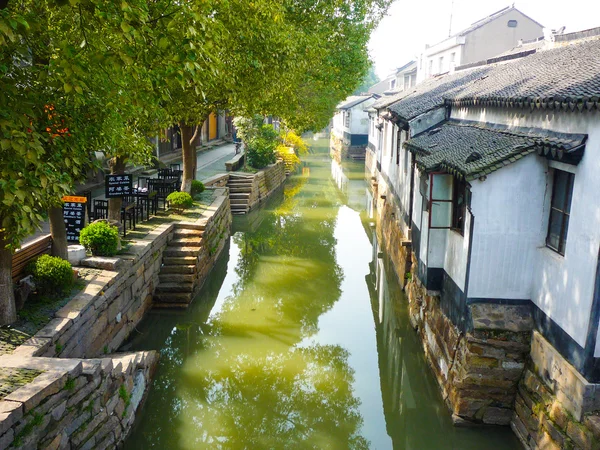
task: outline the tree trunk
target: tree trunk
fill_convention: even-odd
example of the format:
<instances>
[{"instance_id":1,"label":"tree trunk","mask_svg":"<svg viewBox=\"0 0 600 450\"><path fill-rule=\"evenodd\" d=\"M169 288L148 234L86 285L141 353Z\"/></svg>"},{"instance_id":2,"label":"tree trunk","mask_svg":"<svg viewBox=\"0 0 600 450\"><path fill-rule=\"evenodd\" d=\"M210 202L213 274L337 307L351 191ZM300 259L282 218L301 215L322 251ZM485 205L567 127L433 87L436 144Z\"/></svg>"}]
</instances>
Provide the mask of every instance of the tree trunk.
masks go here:
<instances>
[{"instance_id":1,"label":"tree trunk","mask_svg":"<svg viewBox=\"0 0 600 450\"><path fill-rule=\"evenodd\" d=\"M108 202L108 219L112 221L119 223L121 219L122 198L110 198ZM115 157L110 161L111 174L123 174L125 170L125 157Z\"/></svg>"},{"instance_id":2,"label":"tree trunk","mask_svg":"<svg viewBox=\"0 0 600 450\"><path fill-rule=\"evenodd\" d=\"M52 248L51 252L52 256L59 257L66 260L68 259L68 245L66 233L66 227L64 221L63 212L61 207L50 207L48 213L50 225L50 230L52 237Z\"/></svg>"},{"instance_id":3,"label":"tree trunk","mask_svg":"<svg viewBox=\"0 0 600 450\"><path fill-rule=\"evenodd\" d=\"M197 157L195 148L191 142L193 135L193 127L185 124L181 122L180 128L182 139L182 148L183 172L181 190L183 192L191 193L191 186L192 182L195 178L196 162Z\"/></svg>"},{"instance_id":4,"label":"tree trunk","mask_svg":"<svg viewBox=\"0 0 600 450\"><path fill-rule=\"evenodd\" d=\"M16 321L16 309L12 278L12 260L13 252L6 247L7 243L3 232L0 232L0 325L6 325Z\"/></svg>"}]
</instances>

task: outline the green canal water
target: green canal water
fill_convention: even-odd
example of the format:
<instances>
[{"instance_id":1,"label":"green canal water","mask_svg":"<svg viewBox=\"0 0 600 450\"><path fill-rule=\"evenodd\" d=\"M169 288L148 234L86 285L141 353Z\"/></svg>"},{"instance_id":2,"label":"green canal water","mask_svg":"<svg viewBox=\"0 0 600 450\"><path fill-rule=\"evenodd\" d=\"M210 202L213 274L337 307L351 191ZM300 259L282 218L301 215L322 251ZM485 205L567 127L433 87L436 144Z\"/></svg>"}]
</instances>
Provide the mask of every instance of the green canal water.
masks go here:
<instances>
[{"instance_id":1,"label":"green canal water","mask_svg":"<svg viewBox=\"0 0 600 450\"><path fill-rule=\"evenodd\" d=\"M301 173L290 178L283 191L262 209L234 222L233 236L192 307L186 312L152 312L138 328L125 350L158 350L162 356L146 401L124 448L130 449L517 449L521 447L508 428L455 429L425 360L415 332L409 326L405 299L376 242L367 211L369 203L362 164L344 166L343 170L329 159L326 148L313 145L313 153L305 161Z\"/></svg>"}]
</instances>

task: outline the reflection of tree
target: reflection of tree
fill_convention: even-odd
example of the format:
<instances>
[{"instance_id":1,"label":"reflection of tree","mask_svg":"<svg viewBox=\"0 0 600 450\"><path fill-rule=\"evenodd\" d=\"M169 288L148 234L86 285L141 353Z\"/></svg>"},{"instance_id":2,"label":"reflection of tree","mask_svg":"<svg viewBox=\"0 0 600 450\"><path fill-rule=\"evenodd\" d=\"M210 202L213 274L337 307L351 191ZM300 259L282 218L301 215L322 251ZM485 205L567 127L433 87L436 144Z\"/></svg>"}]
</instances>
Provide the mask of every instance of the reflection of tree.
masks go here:
<instances>
[{"instance_id":1,"label":"reflection of tree","mask_svg":"<svg viewBox=\"0 0 600 450\"><path fill-rule=\"evenodd\" d=\"M193 399L186 403L185 423L181 430L180 437L185 448L202 447L235 449L240 448L265 449L283 448L346 449L368 449L368 442L359 435L362 419L358 411L359 401L352 396L353 373L347 363L348 353L339 346L320 346L296 349L285 353L267 352L259 357L255 354L231 353L220 345L221 341L212 349L225 359L218 370L200 364L197 370L186 373L182 398Z\"/></svg>"},{"instance_id":2,"label":"reflection of tree","mask_svg":"<svg viewBox=\"0 0 600 450\"><path fill-rule=\"evenodd\" d=\"M332 184L328 181L328 167L323 160L311 164L311 176L295 176L286 184L283 202L273 211L265 211L266 217L256 231L236 234L233 239L241 253L236 269L239 279L233 289L233 296L225 302L223 310L238 309L244 305L254 305L264 302L302 329L301 338L316 332L318 317L332 306L340 296L340 289L343 273L336 261L334 232L338 205Z\"/></svg>"},{"instance_id":3,"label":"reflection of tree","mask_svg":"<svg viewBox=\"0 0 600 450\"><path fill-rule=\"evenodd\" d=\"M324 161L311 164L311 176L292 178L283 202L275 211L264 210L265 218L256 230L236 234L232 240L241 252L235 270L239 280L232 287L231 294L205 325L194 320L191 325L173 325L163 347L160 369L144 409L141 426L128 441L128 448L293 449L368 449L368 443L360 434L363 421L358 409L359 401L353 394L354 374L348 363L348 353L338 346L295 347L305 338L316 333L320 315L329 310L339 298L343 274L336 262L334 230L336 222L337 206L331 183L323 183L329 173Z\"/></svg>"}]
</instances>

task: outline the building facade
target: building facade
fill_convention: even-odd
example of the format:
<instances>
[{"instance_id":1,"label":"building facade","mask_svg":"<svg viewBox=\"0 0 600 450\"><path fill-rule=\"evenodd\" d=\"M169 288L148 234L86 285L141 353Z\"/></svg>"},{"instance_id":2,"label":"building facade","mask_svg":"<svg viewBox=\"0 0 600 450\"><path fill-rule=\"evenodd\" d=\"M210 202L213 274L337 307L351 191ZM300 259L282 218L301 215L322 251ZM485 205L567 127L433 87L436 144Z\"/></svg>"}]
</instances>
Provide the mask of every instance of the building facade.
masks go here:
<instances>
[{"instance_id":1,"label":"building facade","mask_svg":"<svg viewBox=\"0 0 600 450\"><path fill-rule=\"evenodd\" d=\"M600 408L600 257L600 209L597 171L600 166L600 29L562 36L532 52L515 53L506 59L427 80L408 92L377 100L370 109L369 145L365 161L380 233L408 294L411 322L417 329L429 361L456 422L511 425L526 447L564 448L573 445L593 449L599 425L595 417Z\"/></svg>"},{"instance_id":2,"label":"building facade","mask_svg":"<svg viewBox=\"0 0 600 450\"><path fill-rule=\"evenodd\" d=\"M474 23L469 27L453 35L442 41L427 47L419 57L418 66L418 83L433 76L453 71L457 67L471 64L486 60L516 47L520 41L528 41L544 36L543 26L520 11L513 6L502 9Z\"/></svg>"},{"instance_id":3,"label":"building facade","mask_svg":"<svg viewBox=\"0 0 600 450\"><path fill-rule=\"evenodd\" d=\"M348 98L338 106L333 119L333 123L331 133L331 154L338 162L343 158L364 159L365 151L368 141L368 131L369 125L368 112L366 111L375 100L375 97L370 95L365 95L361 96L352 96Z\"/></svg>"}]
</instances>

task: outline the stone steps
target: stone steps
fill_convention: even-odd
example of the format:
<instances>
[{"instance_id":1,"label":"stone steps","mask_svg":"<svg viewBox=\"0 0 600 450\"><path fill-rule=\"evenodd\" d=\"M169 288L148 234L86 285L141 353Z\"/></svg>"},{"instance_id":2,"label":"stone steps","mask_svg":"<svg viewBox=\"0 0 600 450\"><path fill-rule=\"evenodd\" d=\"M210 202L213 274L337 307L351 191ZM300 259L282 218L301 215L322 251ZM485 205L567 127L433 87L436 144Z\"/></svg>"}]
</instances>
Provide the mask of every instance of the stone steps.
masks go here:
<instances>
[{"instance_id":1,"label":"stone steps","mask_svg":"<svg viewBox=\"0 0 600 450\"><path fill-rule=\"evenodd\" d=\"M161 268L160 275L165 274L194 274L196 271L196 264L192 265L166 265ZM197 260L194 258L194 262Z\"/></svg>"},{"instance_id":2,"label":"stone steps","mask_svg":"<svg viewBox=\"0 0 600 450\"><path fill-rule=\"evenodd\" d=\"M248 203L248 199L246 198L244 199L230 199L230 204L233 208L234 205L247 205Z\"/></svg>"},{"instance_id":3,"label":"stone steps","mask_svg":"<svg viewBox=\"0 0 600 450\"><path fill-rule=\"evenodd\" d=\"M159 275L159 279L161 284L178 283L194 283L194 275L192 274L167 273L163 274L161 270L161 272Z\"/></svg>"},{"instance_id":4,"label":"stone steps","mask_svg":"<svg viewBox=\"0 0 600 450\"><path fill-rule=\"evenodd\" d=\"M189 293L193 292L193 282L188 282L184 283L178 282L170 282L162 283L162 282L157 286L156 291L158 293L165 293L169 294L178 293Z\"/></svg>"},{"instance_id":5,"label":"stone steps","mask_svg":"<svg viewBox=\"0 0 600 450\"><path fill-rule=\"evenodd\" d=\"M162 255L165 257L195 257L199 252L201 248L200 246L193 246L195 247L187 246L181 247L167 247Z\"/></svg>"},{"instance_id":6,"label":"stone steps","mask_svg":"<svg viewBox=\"0 0 600 450\"><path fill-rule=\"evenodd\" d=\"M154 306L162 305L158 307L167 307L165 305L169 305L169 307L178 307L178 305L184 304L186 308L191 301L192 292L186 293L162 293L156 292L153 298Z\"/></svg>"},{"instance_id":7,"label":"stone steps","mask_svg":"<svg viewBox=\"0 0 600 450\"><path fill-rule=\"evenodd\" d=\"M230 193L230 201L233 199L246 199L246 200L250 197L250 193L246 192L240 192L238 193Z\"/></svg>"},{"instance_id":8,"label":"stone steps","mask_svg":"<svg viewBox=\"0 0 600 450\"><path fill-rule=\"evenodd\" d=\"M177 238L172 240L169 244L169 246L184 247L197 247L201 246L202 241L202 237L180 237L182 238Z\"/></svg>"},{"instance_id":9,"label":"stone steps","mask_svg":"<svg viewBox=\"0 0 600 450\"><path fill-rule=\"evenodd\" d=\"M184 257L178 256L173 257L163 256L163 268L161 269L161 273L166 267L173 266L186 266L188 267L194 264L194 268L197 261L197 256L182 256Z\"/></svg>"},{"instance_id":10,"label":"stone steps","mask_svg":"<svg viewBox=\"0 0 600 450\"><path fill-rule=\"evenodd\" d=\"M173 234L175 238L191 237L202 236L204 228L204 225L201 230L197 229L187 228L183 228L175 229Z\"/></svg>"}]
</instances>

